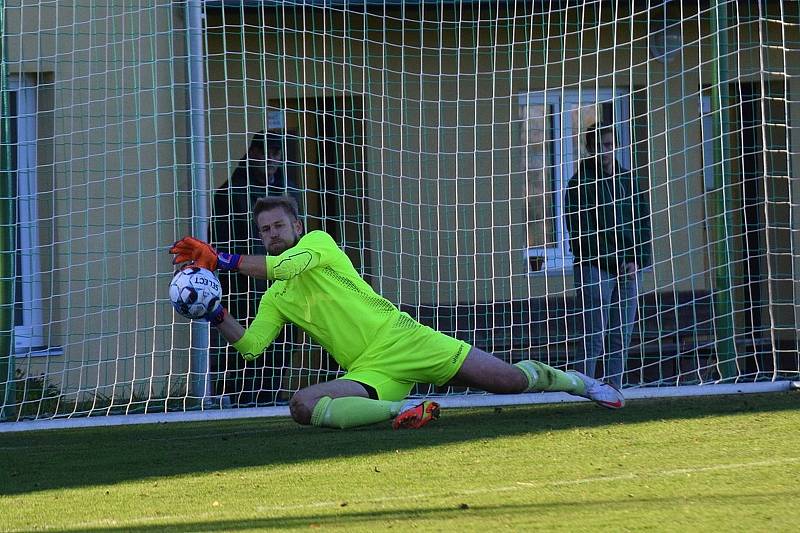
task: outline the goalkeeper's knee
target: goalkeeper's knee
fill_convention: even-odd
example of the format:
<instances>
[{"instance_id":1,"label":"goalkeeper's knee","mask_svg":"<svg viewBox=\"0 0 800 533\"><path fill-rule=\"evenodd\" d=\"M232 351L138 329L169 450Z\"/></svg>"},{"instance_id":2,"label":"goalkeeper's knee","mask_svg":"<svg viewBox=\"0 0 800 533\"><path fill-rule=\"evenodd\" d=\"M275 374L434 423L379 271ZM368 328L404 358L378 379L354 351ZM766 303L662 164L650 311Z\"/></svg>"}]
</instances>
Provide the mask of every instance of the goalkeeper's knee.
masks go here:
<instances>
[{"instance_id":1,"label":"goalkeeper's knee","mask_svg":"<svg viewBox=\"0 0 800 533\"><path fill-rule=\"evenodd\" d=\"M298 423L304 425L310 425L312 422L312 415L318 406L322 411L329 405L332 400L329 396L325 396L314 401L312 398L308 398L303 389L295 393L289 401L289 408L291 417Z\"/></svg>"}]
</instances>

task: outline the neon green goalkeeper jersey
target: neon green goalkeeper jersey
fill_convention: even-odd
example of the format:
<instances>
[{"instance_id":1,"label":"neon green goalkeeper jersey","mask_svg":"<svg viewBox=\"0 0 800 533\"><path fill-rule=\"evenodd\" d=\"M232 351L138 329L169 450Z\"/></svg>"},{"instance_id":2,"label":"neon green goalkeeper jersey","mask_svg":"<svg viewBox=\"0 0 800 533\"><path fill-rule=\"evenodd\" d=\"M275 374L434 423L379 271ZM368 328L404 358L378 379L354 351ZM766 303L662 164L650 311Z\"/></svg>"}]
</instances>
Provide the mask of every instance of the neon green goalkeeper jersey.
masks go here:
<instances>
[{"instance_id":1,"label":"neon green goalkeeper jersey","mask_svg":"<svg viewBox=\"0 0 800 533\"><path fill-rule=\"evenodd\" d=\"M346 255L329 235L322 231L312 231L302 237L294 247L277 256L267 256L267 278L274 281L261 299L256 316L241 339L232 345L247 359L257 358L273 341L287 322L291 322L302 328L346 369L379 337L382 330L397 322L401 316L409 317L386 299L376 293L359 275Z\"/></svg>"}]
</instances>

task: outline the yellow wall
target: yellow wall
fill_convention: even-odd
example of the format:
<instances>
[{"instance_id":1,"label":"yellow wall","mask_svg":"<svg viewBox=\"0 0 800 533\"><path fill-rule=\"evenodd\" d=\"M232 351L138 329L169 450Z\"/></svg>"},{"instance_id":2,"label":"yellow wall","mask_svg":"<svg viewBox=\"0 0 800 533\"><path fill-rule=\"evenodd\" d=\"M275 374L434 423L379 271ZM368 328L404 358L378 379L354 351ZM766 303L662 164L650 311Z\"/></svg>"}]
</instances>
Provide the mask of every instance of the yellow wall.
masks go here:
<instances>
[{"instance_id":1,"label":"yellow wall","mask_svg":"<svg viewBox=\"0 0 800 533\"><path fill-rule=\"evenodd\" d=\"M244 36L237 9L208 17L212 129L221 140L234 139L235 151L223 142L212 146L215 181L222 182L247 143L239 133L263 122L262 102L352 93L365 97L366 168L371 204L369 223L381 227L372 233L373 262L382 266L381 290L391 299L415 304L417 285L406 292L402 280L421 280L420 298L425 302L500 300L560 292L572 286L569 272L546 276L527 276L522 254L526 246L524 175L519 171L518 95L537 90L616 87L640 89L647 104L649 167L642 170L652 186L655 268L646 278L647 289L705 288L709 285L706 217L698 88L714 83L713 42L707 19L691 16L690 8L678 6L687 19L681 28L684 44L678 56L666 64L651 60L648 50L649 23L644 12L631 19L605 8L592 28L576 31L581 9L549 16L537 15L496 25L484 6L473 6L473 10L416 13L412 6L402 30L384 26L380 17L305 10L302 17L281 19L271 9L247 14ZM759 55L742 42L742 53L730 62L732 74L756 81L760 74ZM742 25L731 39L757 35L755 29ZM797 28L787 26L787 41L796 41Z\"/></svg>"},{"instance_id":2,"label":"yellow wall","mask_svg":"<svg viewBox=\"0 0 800 533\"><path fill-rule=\"evenodd\" d=\"M18 364L29 376L45 370L69 388L100 386L100 393L110 396L132 388L146 393L149 388L167 388L166 376L173 370L185 372L188 362L187 349L171 349L188 345L188 327L184 324L173 325L173 312L164 294L172 269L166 246L187 231L189 190L187 162L184 40L173 35L174 29L183 27L182 12L167 1L157 1L147 9L108 8L70 2L36 3L5 2L9 74L29 73L37 83L39 140L38 148L41 231L45 334L48 345L64 347L64 357L19 359Z\"/></svg>"}]
</instances>

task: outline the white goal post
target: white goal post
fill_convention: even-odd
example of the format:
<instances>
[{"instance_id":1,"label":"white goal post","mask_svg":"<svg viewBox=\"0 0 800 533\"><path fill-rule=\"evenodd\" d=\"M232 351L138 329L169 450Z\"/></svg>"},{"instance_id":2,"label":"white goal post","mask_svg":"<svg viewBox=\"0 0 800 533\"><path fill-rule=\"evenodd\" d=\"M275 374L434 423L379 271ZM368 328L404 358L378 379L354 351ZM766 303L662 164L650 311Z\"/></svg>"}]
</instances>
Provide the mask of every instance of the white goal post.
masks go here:
<instances>
[{"instance_id":1,"label":"white goal post","mask_svg":"<svg viewBox=\"0 0 800 533\"><path fill-rule=\"evenodd\" d=\"M289 327L258 361L247 364L205 324L174 315L166 292L173 270L167 248L187 233L210 240L222 250L257 254L260 246L247 214L258 195L287 193L299 200L305 226L329 232L374 289L420 321L513 362L533 357L561 369L583 364L587 311L578 298L565 192L588 154L585 134L594 123L614 125L616 158L643 195L651 260L641 272L638 306L621 372L614 373L610 355L597 359L597 376L620 380L628 398L788 390L800 377L800 231L800 6L795 2L713 0L628 2L610 1L245 1L153 1L100 4L0 2L0 430L286 414L286 401L296 389L341 375L334 361L299 329ZM223 274L227 304L244 324L252 318L263 284ZM498 405L510 400L476 391L419 385L413 393L440 397L443 405ZM559 395L522 395L514 402L563 401ZM270 156L258 174L258 150Z\"/></svg>"}]
</instances>

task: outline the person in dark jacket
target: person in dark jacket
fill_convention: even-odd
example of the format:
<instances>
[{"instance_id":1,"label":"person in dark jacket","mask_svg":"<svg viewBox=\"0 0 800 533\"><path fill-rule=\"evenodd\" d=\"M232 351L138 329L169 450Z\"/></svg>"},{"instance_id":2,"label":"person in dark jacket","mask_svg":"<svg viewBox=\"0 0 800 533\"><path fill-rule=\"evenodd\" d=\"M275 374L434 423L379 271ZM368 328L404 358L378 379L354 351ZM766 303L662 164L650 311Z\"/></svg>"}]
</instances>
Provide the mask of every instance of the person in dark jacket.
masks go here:
<instances>
[{"instance_id":1,"label":"person in dark jacket","mask_svg":"<svg viewBox=\"0 0 800 533\"><path fill-rule=\"evenodd\" d=\"M287 179L283 169L284 139L281 133L261 131L253 135L248 149L230 178L217 189L214 195L210 242L239 254L267 254L251 216L252 209L258 199L267 196L292 195L301 206L298 187L291 178ZM236 351L229 348L227 342L216 335L212 342L209 365L212 376L213 395L224 398L225 405L264 405L274 403L280 383L279 369L284 366L282 361L277 360L283 353L286 340L290 340L288 331L285 339L279 339L257 369L252 364L248 367ZM260 297L267 289L265 281L228 274L220 274L220 280L226 300L224 305L236 310L236 315L248 323L255 315Z\"/></svg>"},{"instance_id":2,"label":"person in dark jacket","mask_svg":"<svg viewBox=\"0 0 800 533\"><path fill-rule=\"evenodd\" d=\"M631 335L638 307L638 297L642 279L641 270L651 264L651 235L649 206L646 193L639 190L638 179L628 170L623 168L615 158L616 136L613 125L592 125L586 132L585 141L589 157L580 162L578 170L568 183L565 195L565 217L571 251L574 258L574 284L583 312L578 319L582 325L583 358L577 365L579 371L595 378L596 361L606 353L605 379L616 386L621 387Z\"/></svg>"}]
</instances>

